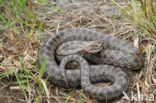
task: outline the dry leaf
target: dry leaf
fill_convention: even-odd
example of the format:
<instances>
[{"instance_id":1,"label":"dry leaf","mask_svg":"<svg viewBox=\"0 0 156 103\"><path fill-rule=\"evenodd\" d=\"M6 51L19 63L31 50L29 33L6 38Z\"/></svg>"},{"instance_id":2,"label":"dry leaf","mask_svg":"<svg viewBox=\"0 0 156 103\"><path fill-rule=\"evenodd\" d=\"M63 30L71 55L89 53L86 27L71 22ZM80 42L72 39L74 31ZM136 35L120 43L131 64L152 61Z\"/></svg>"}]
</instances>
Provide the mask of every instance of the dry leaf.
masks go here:
<instances>
[{"instance_id":1,"label":"dry leaf","mask_svg":"<svg viewBox=\"0 0 156 103\"><path fill-rule=\"evenodd\" d=\"M11 86L10 89L15 90L19 90L21 88L18 86Z\"/></svg>"},{"instance_id":2,"label":"dry leaf","mask_svg":"<svg viewBox=\"0 0 156 103\"><path fill-rule=\"evenodd\" d=\"M134 47L139 48L139 37L137 37L136 39L135 37L134 44L133 43Z\"/></svg>"}]
</instances>

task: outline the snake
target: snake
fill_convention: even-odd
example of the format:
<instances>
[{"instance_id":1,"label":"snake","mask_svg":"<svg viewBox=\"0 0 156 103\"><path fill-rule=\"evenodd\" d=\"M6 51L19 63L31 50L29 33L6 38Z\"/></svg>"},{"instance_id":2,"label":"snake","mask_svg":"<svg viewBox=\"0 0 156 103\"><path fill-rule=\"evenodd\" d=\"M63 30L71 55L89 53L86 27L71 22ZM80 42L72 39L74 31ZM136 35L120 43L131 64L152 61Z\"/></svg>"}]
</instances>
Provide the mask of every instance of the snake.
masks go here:
<instances>
[{"instance_id":1,"label":"snake","mask_svg":"<svg viewBox=\"0 0 156 103\"><path fill-rule=\"evenodd\" d=\"M94 98L98 100L113 100L122 95L122 93L128 89L129 84L129 80L128 75L123 70L140 70L143 66L143 59L139 49L130 44L123 40L114 36L101 33L87 28L76 27L74 28L70 28L62 30L57 33L52 35L42 46L40 50L38 55L40 59L39 63L42 65L46 59L46 65L44 75L48 77L48 81L54 85L64 88L73 88L77 85L81 86L84 91L89 97ZM66 64L71 61L76 61L80 65L80 69L65 69ZM100 87L93 85L93 83L103 82L105 81L110 81L112 84L108 86ZM88 61L94 62L92 66ZM75 46L79 44L81 46Z\"/></svg>"}]
</instances>

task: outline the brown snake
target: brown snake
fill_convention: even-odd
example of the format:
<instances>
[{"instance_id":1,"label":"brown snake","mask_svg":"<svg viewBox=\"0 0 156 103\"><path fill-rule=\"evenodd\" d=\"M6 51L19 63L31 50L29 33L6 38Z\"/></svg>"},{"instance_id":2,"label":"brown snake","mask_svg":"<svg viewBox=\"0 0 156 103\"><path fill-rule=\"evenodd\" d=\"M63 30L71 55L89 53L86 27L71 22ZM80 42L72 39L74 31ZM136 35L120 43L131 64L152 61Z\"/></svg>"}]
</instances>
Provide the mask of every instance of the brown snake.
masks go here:
<instances>
[{"instance_id":1,"label":"brown snake","mask_svg":"<svg viewBox=\"0 0 156 103\"><path fill-rule=\"evenodd\" d=\"M120 39L113 36L109 35L102 34L89 29L83 28L71 28L60 31L56 34L52 35L50 39L47 40L41 48L40 53L39 51L40 65L47 57L47 62L45 70L45 75L49 76L48 81L57 86L64 87L72 88L76 85L81 85L81 86L88 95L93 98L97 98L99 100L111 100L118 97L123 94L122 93L122 92L127 90L129 82L127 74L121 69L140 70L143 65L143 61L141 56L139 50L126 42ZM91 44L90 44L86 47L82 49L77 48L75 52L73 48L76 43L74 43L75 41L88 42L97 41L101 43L101 47L96 50L96 44L94 49L90 48L90 45L95 46ZM80 65L80 69L70 70L65 70L65 65L70 61L77 61ZM98 82L102 82L105 81L111 81L112 85L104 87L97 87L92 84L93 83ZM72 45L74 45L70 47L69 45L70 50L65 50L68 52L66 53L61 52L61 46L65 43ZM56 55L60 54L59 53L58 50L60 50L60 53L67 54L60 59L60 64L59 61ZM95 65L89 65L87 61L89 61L88 60L97 64ZM85 53L84 54L84 49L93 52ZM108 65L103 65L106 64Z\"/></svg>"}]
</instances>

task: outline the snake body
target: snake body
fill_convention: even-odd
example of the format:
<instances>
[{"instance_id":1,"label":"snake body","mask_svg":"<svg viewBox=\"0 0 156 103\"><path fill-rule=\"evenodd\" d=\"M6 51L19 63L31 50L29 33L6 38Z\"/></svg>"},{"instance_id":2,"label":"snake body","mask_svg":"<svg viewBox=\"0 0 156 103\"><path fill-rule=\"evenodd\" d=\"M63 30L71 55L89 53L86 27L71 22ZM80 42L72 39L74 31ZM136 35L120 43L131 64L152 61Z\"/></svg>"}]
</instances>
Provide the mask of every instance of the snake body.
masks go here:
<instances>
[{"instance_id":1,"label":"snake body","mask_svg":"<svg viewBox=\"0 0 156 103\"><path fill-rule=\"evenodd\" d=\"M106 100L104 99L111 100L115 98L116 98L122 94L122 92L127 90L129 82L127 74L121 70L127 68L131 70L136 70L140 69L143 65L143 61L140 55L140 54L139 50L126 42L120 39L110 35L106 35L89 29L83 28L71 28L60 31L56 34L52 35L43 45L40 50L39 55L40 60L40 64L42 64L45 59L47 59L45 71L45 75L49 76L48 81L57 86L68 88L72 88L76 85L81 85L81 86L88 95L93 98L97 98L99 100ZM81 57L80 55L76 54L67 56L62 59L60 63L57 62L56 56L59 46L70 41L83 41L88 42L93 41L97 41L97 40L101 42L102 44L102 49L99 53L94 55L88 54L85 55L85 57ZM67 62L71 61L73 60L77 61L80 65L80 71L79 69L73 70L65 70L65 66ZM91 83L100 82L102 81L111 81L112 85L105 87L96 87ZM99 65L88 65L88 64L85 58L96 62ZM108 65L103 65L105 64L110 64ZM70 44L73 45L75 44Z\"/></svg>"}]
</instances>

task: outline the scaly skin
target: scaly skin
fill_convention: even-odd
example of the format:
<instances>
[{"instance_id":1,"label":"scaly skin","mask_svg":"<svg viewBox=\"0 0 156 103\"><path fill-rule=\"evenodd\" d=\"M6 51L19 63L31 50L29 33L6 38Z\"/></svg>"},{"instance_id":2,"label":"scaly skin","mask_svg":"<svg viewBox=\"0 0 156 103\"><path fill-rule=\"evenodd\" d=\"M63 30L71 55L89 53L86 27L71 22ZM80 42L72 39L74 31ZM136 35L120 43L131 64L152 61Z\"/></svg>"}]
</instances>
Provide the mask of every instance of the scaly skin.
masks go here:
<instances>
[{"instance_id":1,"label":"scaly skin","mask_svg":"<svg viewBox=\"0 0 156 103\"><path fill-rule=\"evenodd\" d=\"M128 77L119 67L123 69L127 68L132 70L136 70L140 69L143 65L143 62L139 53L139 50L126 42L118 38L112 36L99 33L92 30L87 29L83 28L69 28L71 29L66 29L54 35L52 35L50 39L46 41L39 52L40 64L42 64L43 60L47 58L47 64L45 70L45 75L46 75L50 76L49 77L48 81L57 86L64 87L72 88L76 85L81 85L81 86L84 90L90 97L99 99L100 100L106 100L104 99L110 100L116 98L122 94L122 92L127 90L128 86ZM100 61L100 65L97 65L89 66L84 58L77 55L73 55L65 57L61 62L60 65L57 63L56 58L56 52L58 47L64 43L70 41L74 41L72 40L91 41L98 41L102 42L103 48L103 49L100 53L100 60L97 54L97 56L87 54L86 57L92 59ZM73 70L65 70L64 67L66 63L71 60L75 60L80 64L81 70L81 72L79 69ZM91 83L98 82L102 81L111 81L113 84L109 86L105 87L96 87L91 84ZM107 63L115 66L106 65L102 65L101 63ZM105 58L106 60L102 59Z\"/></svg>"}]
</instances>

